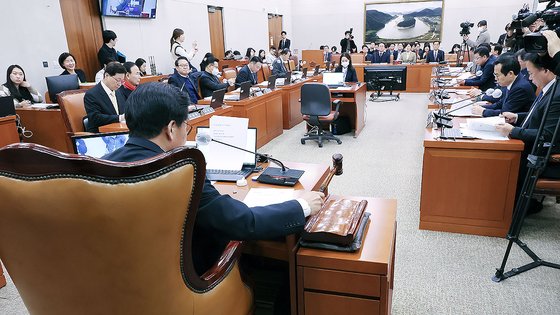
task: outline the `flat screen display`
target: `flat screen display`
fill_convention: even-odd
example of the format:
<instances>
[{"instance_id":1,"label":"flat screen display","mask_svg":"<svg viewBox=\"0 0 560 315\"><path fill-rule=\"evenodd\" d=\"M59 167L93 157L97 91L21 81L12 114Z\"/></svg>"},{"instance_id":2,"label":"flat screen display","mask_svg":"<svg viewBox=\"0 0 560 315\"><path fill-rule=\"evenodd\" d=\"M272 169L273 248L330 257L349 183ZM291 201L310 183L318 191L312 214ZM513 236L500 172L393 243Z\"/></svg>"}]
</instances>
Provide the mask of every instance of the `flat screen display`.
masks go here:
<instances>
[{"instance_id":1,"label":"flat screen display","mask_svg":"<svg viewBox=\"0 0 560 315\"><path fill-rule=\"evenodd\" d=\"M156 16L156 12L157 0L101 0L101 14L104 16L111 16L124 17L139 18L154 19Z\"/></svg>"}]
</instances>

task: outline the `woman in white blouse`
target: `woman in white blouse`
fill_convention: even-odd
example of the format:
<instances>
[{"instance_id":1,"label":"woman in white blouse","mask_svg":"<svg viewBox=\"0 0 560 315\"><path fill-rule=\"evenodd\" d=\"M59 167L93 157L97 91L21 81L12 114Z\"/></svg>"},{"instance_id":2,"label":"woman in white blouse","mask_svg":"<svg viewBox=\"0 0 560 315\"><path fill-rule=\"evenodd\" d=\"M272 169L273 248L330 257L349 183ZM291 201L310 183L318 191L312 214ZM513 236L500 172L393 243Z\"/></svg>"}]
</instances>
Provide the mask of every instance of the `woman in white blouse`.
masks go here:
<instances>
[{"instance_id":1,"label":"woman in white blouse","mask_svg":"<svg viewBox=\"0 0 560 315\"><path fill-rule=\"evenodd\" d=\"M170 46L171 44L170 50L173 61L175 61L178 57L183 56L187 58L190 62L196 54L198 50L198 46L196 41L193 41L191 50L188 53L182 45L185 39L185 35L183 29L176 28L173 32L172 36L170 40Z\"/></svg>"},{"instance_id":2,"label":"woman in white blouse","mask_svg":"<svg viewBox=\"0 0 560 315\"><path fill-rule=\"evenodd\" d=\"M14 107L19 107L28 106L34 103L38 103L42 102L42 98L38 91L29 84L26 80L24 71L22 67L18 65L10 65L7 70L6 81L0 88L0 96L13 96Z\"/></svg>"}]
</instances>

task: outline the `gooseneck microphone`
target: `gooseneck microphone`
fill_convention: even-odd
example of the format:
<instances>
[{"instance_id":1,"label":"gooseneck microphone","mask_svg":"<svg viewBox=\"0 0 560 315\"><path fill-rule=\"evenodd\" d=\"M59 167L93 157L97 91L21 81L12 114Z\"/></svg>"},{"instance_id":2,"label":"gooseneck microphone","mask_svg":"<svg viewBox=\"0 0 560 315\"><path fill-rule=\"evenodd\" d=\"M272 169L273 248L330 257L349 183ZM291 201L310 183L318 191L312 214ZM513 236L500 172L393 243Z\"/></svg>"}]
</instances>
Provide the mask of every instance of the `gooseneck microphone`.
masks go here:
<instances>
[{"instance_id":1,"label":"gooseneck microphone","mask_svg":"<svg viewBox=\"0 0 560 315\"><path fill-rule=\"evenodd\" d=\"M449 114L459 110L472 104L473 103L468 103L464 105L447 112L446 113L444 108L443 111L435 112L432 113L433 117L433 121L436 125L441 126L448 128L452 128L451 120L452 119ZM449 104L447 104L451 106L457 104L461 102L475 99L480 96L484 94L488 96L491 96L495 98L500 98L502 95L502 91L499 89L488 89L486 92L478 94L478 95Z\"/></svg>"}]
</instances>

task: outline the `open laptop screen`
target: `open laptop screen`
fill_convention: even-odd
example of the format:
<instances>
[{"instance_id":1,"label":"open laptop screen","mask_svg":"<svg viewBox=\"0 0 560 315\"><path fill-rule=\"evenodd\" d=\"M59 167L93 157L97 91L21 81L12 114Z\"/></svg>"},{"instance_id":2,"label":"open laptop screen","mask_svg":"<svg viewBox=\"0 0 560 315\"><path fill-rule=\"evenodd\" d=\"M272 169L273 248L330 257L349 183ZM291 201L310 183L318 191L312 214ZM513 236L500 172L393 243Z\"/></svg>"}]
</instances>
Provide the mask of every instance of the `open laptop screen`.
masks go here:
<instances>
[{"instance_id":1,"label":"open laptop screen","mask_svg":"<svg viewBox=\"0 0 560 315\"><path fill-rule=\"evenodd\" d=\"M339 84L343 84L344 82L344 73L340 72L324 72L323 75L323 83L329 85L333 84L334 85Z\"/></svg>"},{"instance_id":2,"label":"open laptop screen","mask_svg":"<svg viewBox=\"0 0 560 315\"><path fill-rule=\"evenodd\" d=\"M107 133L79 136L72 136L72 142L75 154L84 155L96 158L100 158L105 155L123 147L128 139L128 132L116 132L114 133Z\"/></svg>"},{"instance_id":3,"label":"open laptop screen","mask_svg":"<svg viewBox=\"0 0 560 315\"><path fill-rule=\"evenodd\" d=\"M245 149L256 153L257 147L257 128L248 128L247 133L247 143ZM245 153L243 160L243 166L256 166L257 160L256 155L249 153ZM204 132L202 133L210 134L210 127L197 127L197 133ZM210 148L207 144L206 146L200 146L198 147L205 155L209 153L206 151Z\"/></svg>"}]
</instances>

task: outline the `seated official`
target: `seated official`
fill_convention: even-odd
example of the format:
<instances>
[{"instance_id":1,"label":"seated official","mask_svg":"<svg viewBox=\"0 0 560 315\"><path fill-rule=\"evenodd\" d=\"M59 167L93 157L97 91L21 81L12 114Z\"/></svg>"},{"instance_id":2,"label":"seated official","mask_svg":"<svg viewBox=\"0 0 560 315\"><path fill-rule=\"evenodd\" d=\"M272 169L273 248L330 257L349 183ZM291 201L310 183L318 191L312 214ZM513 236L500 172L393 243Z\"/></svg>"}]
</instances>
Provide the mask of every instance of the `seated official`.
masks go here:
<instances>
[{"instance_id":1,"label":"seated official","mask_svg":"<svg viewBox=\"0 0 560 315\"><path fill-rule=\"evenodd\" d=\"M193 231L193 258L196 270L201 275L216 262L223 250L230 240L245 240L270 239L301 232L306 222L305 217L318 211L323 203L323 194L316 192L306 192L299 199L263 207L250 208L240 201L234 199L227 195L221 195L207 178L204 185ZM165 84L152 82L141 85L129 99L126 114L130 137L125 146L104 157L106 160L129 162L150 158L185 144L188 132L187 119L188 96L174 87Z\"/></svg>"},{"instance_id":2,"label":"seated official","mask_svg":"<svg viewBox=\"0 0 560 315\"><path fill-rule=\"evenodd\" d=\"M221 84L218 77L219 74L218 65L219 60L213 56L209 56L206 60L206 64L204 70L198 79L200 87L201 95L203 98L211 96L214 91L218 90L225 89L230 86L234 86L235 80L232 78L228 80L224 79Z\"/></svg>"},{"instance_id":3,"label":"seated official","mask_svg":"<svg viewBox=\"0 0 560 315\"><path fill-rule=\"evenodd\" d=\"M370 57L367 59L373 63L390 63L390 61L391 57L389 52L385 49L385 47L384 43L379 43L378 50L370 52Z\"/></svg>"},{"instance_id":4,"label":"seated official","mask_svg":"<svg viewBox=\"0 0 560 315\"><path fill-rule=\"evenodd\" d=\"M124 113L126 108L126 100L119 89L125 77L126 71L125 67L121 64L117 62L111 62L106 67L104 74L104 78L97 84L86 92L84 98L85 108L89 123L88 132L98 132L99 125L101 126L121 121L125 121Z\"/></svg>"},{"instance_id":5,"label":"seated official","mask_svg":"<svg viewBox=\"0 0 560 315\"><path fill-rule=\"evenodd\" d=\"M434 41L433 44L433 50L429 51L426 57L426 62L430 63L433 62L440 62L445 61L445 53L444 51L439 49L440 45L439 41Z\"/></svg>"},{"instance_id":6,"label":"seated official","mask_svg":"<svg viewBox=\"0 0 560 315\"><path fill-rule=\"evenodd\" d=\"M135 63L131 62L126 62L123 64L126 70L126 74L123 83L119 89L122 94L125 98L125 100L128 99L129 95L133 92L140 83L140 71L138 67Z\"/></svg>"},{"instance_id":7,"label":"seated official","mask_svg":"<svg viewBox=\"0 0 560 315\"><path fill-rule=\"evenodd\" d=\"M19 107L28 106L34 103L38 103L42 102L42 98L38 91L26 81L25 73L22 67L18 65L12 65L8 67L6 76L7 78L6 82L0 87L0 96L13 96L14 107Z\"/></svg>"},{"instance_id":8,"label":"seated official","mask_svg":"<svg viewBox=\"0 0 560 315\"><path fill-rule=\"evenodd\" d=\"M63 75L75 74L79 77L78 78L81 83L85 83L86 81L86 76L84 71L76 68L76 62L75 57L71 54L67 52L64 52L59 56L58 61L61 68L66 69L60 74Z\"/></svg>"},{"instance_id":9,"label":"seated official","mask_svg":"<svg viewBox=\"0 0 560 315\"><path fill-rule=\"evenodd\" d=\"M347 52L346 52L341 55L340 64L335 70L335 72L340 72L344 73L344 82L358 82L358 80L355 68L352 66L351 55Z\"/></svg>"},{"instance_id":10,"label":"seated official","mask_svg":"<svg viewBox=\"0 0 560 315\"><path fill-rule=\"evenodd\" d=\"M326 63L330 63L332 59L332 54L328 45L324 45L326 46L323 46L323 61L326 65Z\"/></svg>"},{"instance_id":11,"label":"seated official","mask_svg":"<svg viewBox=\"0 0 560 315\"><path fill-rule=\"evenodd\" d=\"M526 66L525 57L526 53L525 49L521 49L516 52L515 51L515 56L516 56L521 68L520 74L524 76L530 82L532 87L535 92L537 90L536 85L532 83L531 79L529 77L528 71Z\"/></svg>"},{"instance_id":12,"label":"seated official","mask_svg":"<svg viewBox=\"0 0 560 315\"><path fill-rule=\"evenodd\" d=\"M135 62L136 66L139 68L140 72L140 76L147 76L146 67L147 69L147 64L146 60L142 58L137 58Z\"/></svg>"},{"instance_id":13,"label":"seated official","mask_svg":"<svg viewBox=\"0 0 560 315\"><path fill-rule=\"evenodd\" d=\"M495 56L490 56L489 51L486 47L479 47L474 51L475 61L476 65L480 66L482 74L471 79L463 80L459 80L458 83L459 85L470 86L478 86L482 91L486 91L488 88L492 88L495 86L494 69Z\"/></svg>"},{"instance_id":14,"label":"seated official","mask_svg":"<svg viewBox=\"0 0 560 315\"><path fill-rule=\"evenodd\" d=\"M247 65L243 66L237 75L235 82L236 87L240 87L241 83L249 81L252 85L256 85L258 82L258 76L257 74L260 70L262 66L262 61L259 57L253 56Z\"/></svg>"},{"instance_id":15,"label":"seated official","mask_svg":"<svg viewBox=\"0 0 560 315\"><path fill-rule=\"evenodd\" d=\"M288 61L290 53L291 52L287 49L282 49L284 50L281 50L278 58L273 62L272 66L272 75L276 75L278 79L279 78L282 78L286 76L288 71L284 64L284 63Z\"/></svg>"},{"instance_id":16,"label":"seated official","mask_svg":"<svg viewBox=\"0 0 560 315\"><path fill-rule=\"evenodd\" d=\"M411 44L406 44L405 49L400 55L399 60L403 62L401 63L416 63L417 59L417 56L415 52L411 50L413 49L412 48Z\"/></svg>"},{"instance_id":17,"label":"seated official","mask_svg":"<svg viewBox=\"0 0 560 315\"><path fill-rule=\"evenodd\" d=\"M273 46L271 46L269 50L269 54L266 56L266 60L262 60L268 64L272 64L276 59L277 58L276 53L276 48Z\"/></svg>"},{"instance_id":18,"label":"seated official","mask_svg":"<svg viewBox=\"0 0 560 315\"><path fill-rule=\"evenodd\" d=\"M478 105L473 106L472 112L477 115L481 115L485 117L497 116L504 112L510 112L515 113L528 111L535 98L534 92L529 82L524 76L520 74L520 66L514 54L506 53L497 58L494 64L494 74L498 84L502 87L507 87L499 100L493 104L480 106Z\"/></svg>"},{"instance_id":19,"label":"seated official","mask_svg":"<svg viewBox=\"0 0 560 315\"><path fill-rule=\"evenodd\" d=\"M189 97L192 104L196 104L200 98L198 94L198 86L193 82L195 82L190 76L190 65L186 57L180 56L175 61L175 73L168 78L168 83L174 86L187 93Z\"/></svg>"}]
</instances>

